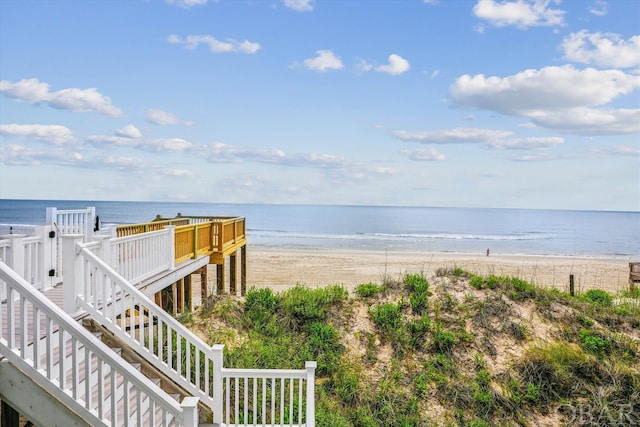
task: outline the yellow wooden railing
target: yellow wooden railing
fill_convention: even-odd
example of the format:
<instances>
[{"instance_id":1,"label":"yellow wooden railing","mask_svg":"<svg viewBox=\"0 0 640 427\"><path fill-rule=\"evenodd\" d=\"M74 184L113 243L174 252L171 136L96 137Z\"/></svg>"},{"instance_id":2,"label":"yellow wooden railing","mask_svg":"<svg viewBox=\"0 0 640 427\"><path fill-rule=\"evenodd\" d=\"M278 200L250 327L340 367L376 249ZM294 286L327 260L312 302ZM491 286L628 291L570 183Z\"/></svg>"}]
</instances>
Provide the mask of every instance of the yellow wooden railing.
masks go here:
<instances>
[{"instance_id":1,"label":"yellow wooden railing","mask_svg":"<svg viewBox=\"0 0 640 427\"><path fill-rule=\"evenodd\" d=\"M163 229L166 225L173 225L177 226L182 225L189 224L189 218L179 218L175 219L172 219L148 222L146 223L131 224L125 225L120 225L116 227L117 237L121 237L144 233Z\"/></svg>"},{"instance_id":2,"label":"yellow wooden railing","mask_svg":"<svg viewBox=\"0 0 640 427\"><path fill-rule=\"evenodd\" d=\"M211 258L220 259L246 244L246 229L244 217L186 217L180 216L172 219L164 219L160 218L151 222L138 224L122 225L116 227L118 237L125 236L163 229L166 225L175 225L175 263L177 263L203 255L215 256Z\"/></svg>"}]
</instances>

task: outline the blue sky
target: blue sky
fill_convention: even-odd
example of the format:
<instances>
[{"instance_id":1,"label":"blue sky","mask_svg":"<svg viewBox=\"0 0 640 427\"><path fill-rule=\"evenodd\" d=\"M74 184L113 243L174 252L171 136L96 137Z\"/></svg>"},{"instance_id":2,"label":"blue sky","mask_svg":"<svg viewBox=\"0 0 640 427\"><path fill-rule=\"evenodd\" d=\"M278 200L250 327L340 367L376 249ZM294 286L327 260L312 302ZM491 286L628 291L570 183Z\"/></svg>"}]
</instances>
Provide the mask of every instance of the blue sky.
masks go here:
<instances>
[{"instance_id":1,"label":"blue sky","mask_svg":"<svg viewBox=\"0 0 640 427\"><path fill-rule=\"evenodd\" d=\"M640 211L640 2L633 0L224 0L35 1L3 0L0 4L0 198L393 205L618 210Z\"/></svg>"}]
</instances>

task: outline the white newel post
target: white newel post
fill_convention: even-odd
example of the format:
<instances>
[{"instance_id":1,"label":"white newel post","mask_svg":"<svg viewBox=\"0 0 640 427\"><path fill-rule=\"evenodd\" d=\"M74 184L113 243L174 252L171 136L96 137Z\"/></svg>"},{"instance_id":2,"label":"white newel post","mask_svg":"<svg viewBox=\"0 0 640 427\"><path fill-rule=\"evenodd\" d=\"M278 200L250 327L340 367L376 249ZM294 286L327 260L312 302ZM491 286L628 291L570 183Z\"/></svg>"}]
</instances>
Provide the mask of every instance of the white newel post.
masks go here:
<instances>
[{"instance_id":1,"label":"white newel post","mask_svg":"<svg viewBox=\"0 0 640 427\"><path fill-rule=\"evenodd\" d=\"M317 362L313 361L307 361L305 366L307 373L306 380L307 384L306 393L306 427L315 427L315 371L317 366Z\"/></svg>"},{"instance_id":2,"label":"white newel post","mask_svg":"<svg viewBox=\"0 0 640 427\"><path fill-rule=\"evenodd\" d=\"M114 268L111 262L112 255L111 253L112 249L111 240L111 236L107 235L97 235L92 238L96 241L100 241L100 246L96 252L96 255L108 265L113 268Z\"/></svg>"},{"instance_id":3,"label":"white newel post","mask_svg":"<svg viewBox=\"0 0 640 427\"><path fill-rule=\"evenodd\" d=\"M80 234L76 235L68 235L62 236L63 252L63 305L64 311L73 316L79 311L76 299L82 292L83 284L83 260L77 249L77 244L83 241L83 235Z\"/></svg>"},{"instance_id":4,"label":"white newel post","mask_svg":"<svg viewBox=\"0 0 640 427\"><path fill-rule=\"evenodd\" d=\"M175 268L174 262L175 262L175 225L169 225L164 228L168 230L168 243L167 241L169 255L168 258L171 271Z\"/></svg>"},{"instance_id":5,"label":"white newel post","mask_svg":"<svg viewBox=\"0 0 640 427\"><path fill-rule=\"evenodd\" d=\"M212 396L214 404L213 413L213 423L221 426L223 422L223 408L224 404L223 397L223 379L222 375L223 363L223 356L224 344L216 344L211 347L214 354L213 362L214 366L213 373L213 396Z\"/></svg>"},{"instance_id":6,"label":"white newel post","mask_svg":"<svg viewBox=\"0 0 640 427\"><path fill-rule=\"evenodd\" d=\"M25 269L24 244L23 239L27 236L23 234L12 234L3 236L4 237L10 239L11 241L7 256L6 264L23 278Z\"/></svg>"},{"instance_id":7,"label":"white newel post","mask_svg":"<svg viewBox=\"0 0 640 427\"><path fill-rule=\"evenodd\" d=\"M57 208L53 207L47 207L46 210L46 222L47 224L51 224L55 221L57 212Z\"/></svg>"},{"instance_id":8,"label":"white newel post","mask_svg":"<svg viewBox=\"0 0 640 427\"><path fill-rule=\"evenodd\" d=\"M90 240L92 236L96 233L94 231L96 215L96 207L87 207L87 212L88 214L86 219L85 230L85 242Z\"/></svg>"},{"instance_id":9,"label":"white newel post","mask_svg":"<svg viewBox=\"0 0 640 427\"><path fill-rule=\"evenodd\" d=\"M55 271L57 262L56 257L57 255L55 245L56 233L51 225L47 225L43 226L36 226L35 234L40 237L41 243L39 246L39 252L38 256L41 263L40 280L43 291L52 288L56 283L56 276L59 272Z\"/></svg>"},{"instance_id":10,"label":"white newel post","mask_svg":"<svg viewBox=\"0 0 640 427\"><path fill-rule=\"evenodd\" d=\"M181 405L183 409L184 419L184 427L197 427L199 423L198 420L198 406L199 398L191 396L187 396L182 400Z\"/></svg>"}]
</instances>

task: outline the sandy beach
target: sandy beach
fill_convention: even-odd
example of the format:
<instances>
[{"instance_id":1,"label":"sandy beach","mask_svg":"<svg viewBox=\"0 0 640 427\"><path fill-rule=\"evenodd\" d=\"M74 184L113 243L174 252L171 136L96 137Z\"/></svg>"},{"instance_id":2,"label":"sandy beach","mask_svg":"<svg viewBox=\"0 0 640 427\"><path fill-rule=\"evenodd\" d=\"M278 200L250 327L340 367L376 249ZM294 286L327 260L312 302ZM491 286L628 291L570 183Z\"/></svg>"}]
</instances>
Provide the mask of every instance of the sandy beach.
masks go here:
<instances>
[{"instance_id":1,"label":"sandy beach","mask_svg":"<svg viewBox=\"0 0 640 427\"><path fill-rule=\"evenodd\" d=\"M561 257L500 255L439 253L353 251L312 249L292 250L248 247L247 287L271 287L275 292L297 284L315 287L339 283L351 290L359 284L370 282L381 283L384 277L399 279L407 273L422 273L428 278L434 276L437 269L458 267L473 273L483 275L497 275L517 277L538 285L552 287L569 291L569 276L573 273L576 291L598 288L614 293L628 288L629 261L622 259L608 259Z\"/></svg>"}]
</instances>

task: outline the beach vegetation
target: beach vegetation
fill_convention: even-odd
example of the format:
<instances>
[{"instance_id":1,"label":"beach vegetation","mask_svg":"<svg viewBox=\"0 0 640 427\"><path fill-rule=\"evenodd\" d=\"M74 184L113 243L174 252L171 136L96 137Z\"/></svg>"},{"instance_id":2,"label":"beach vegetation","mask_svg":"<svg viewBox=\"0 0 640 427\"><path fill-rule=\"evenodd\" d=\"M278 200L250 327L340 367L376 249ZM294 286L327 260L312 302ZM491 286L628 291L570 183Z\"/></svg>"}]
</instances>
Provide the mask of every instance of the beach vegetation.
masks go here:
<instances>
[{"instance_id":1,"label":"beach vegetation","mask_svg":"<svg viewBox=\"0 0 640 427\"><path fill-rule=\"evenodd\" d=\"M403 282L410 292L409 300L413 311L413 313L421 315L426 313L428 306L429 289L430 283L421 275L414 274L416 275L405 275Z\"/></svg>"},{"instance_id":2,"label":"beach vegetation","mask_svg":"<svg viewBox=\"0 0 640 427\"><path fill-rule=\"evenodd\" d=\"M359 284L361 285L356 286L355 291L356 295L364 299L373 297L384 293L386 289L385 286L374 283L368 282L370 283Z\"/></svg>"},{"instance_id":3,"label":"beach vegetation","mask_svg":"<svg viewBox=\"0 0 640 427\"><path fill-rule=\"evenodd\" d=\"M408 274L393 284L366 283L354 288L352 299L341 285L315 289L297 285L278 294L268 289L251 289L244 298L218 296L203 305L202 312L182 317L211 344L224 342L226 367L300 369L306 360L316 360L316 426L342 426L542 425L552 417L556 425L570 425L579 408L592 408L615 420L640 422L640 358L638 297L632 294L611 295L605 292L586 292L573 297L562 291L538 287L520 278L458 274L438 270L430 280L422 274Z\"/></svg>"},{"instance_id":4,"label":"beach vegetation","mask_svg":"<svg viewBox=\"0 0 640 427\"><path fill-rule=\"evenodd\" d=\"M597 289L590 289L583 295L587 300L604 306L612 306L613 298L610 294L603 290Z\"/></svg>"}]
</instances>

